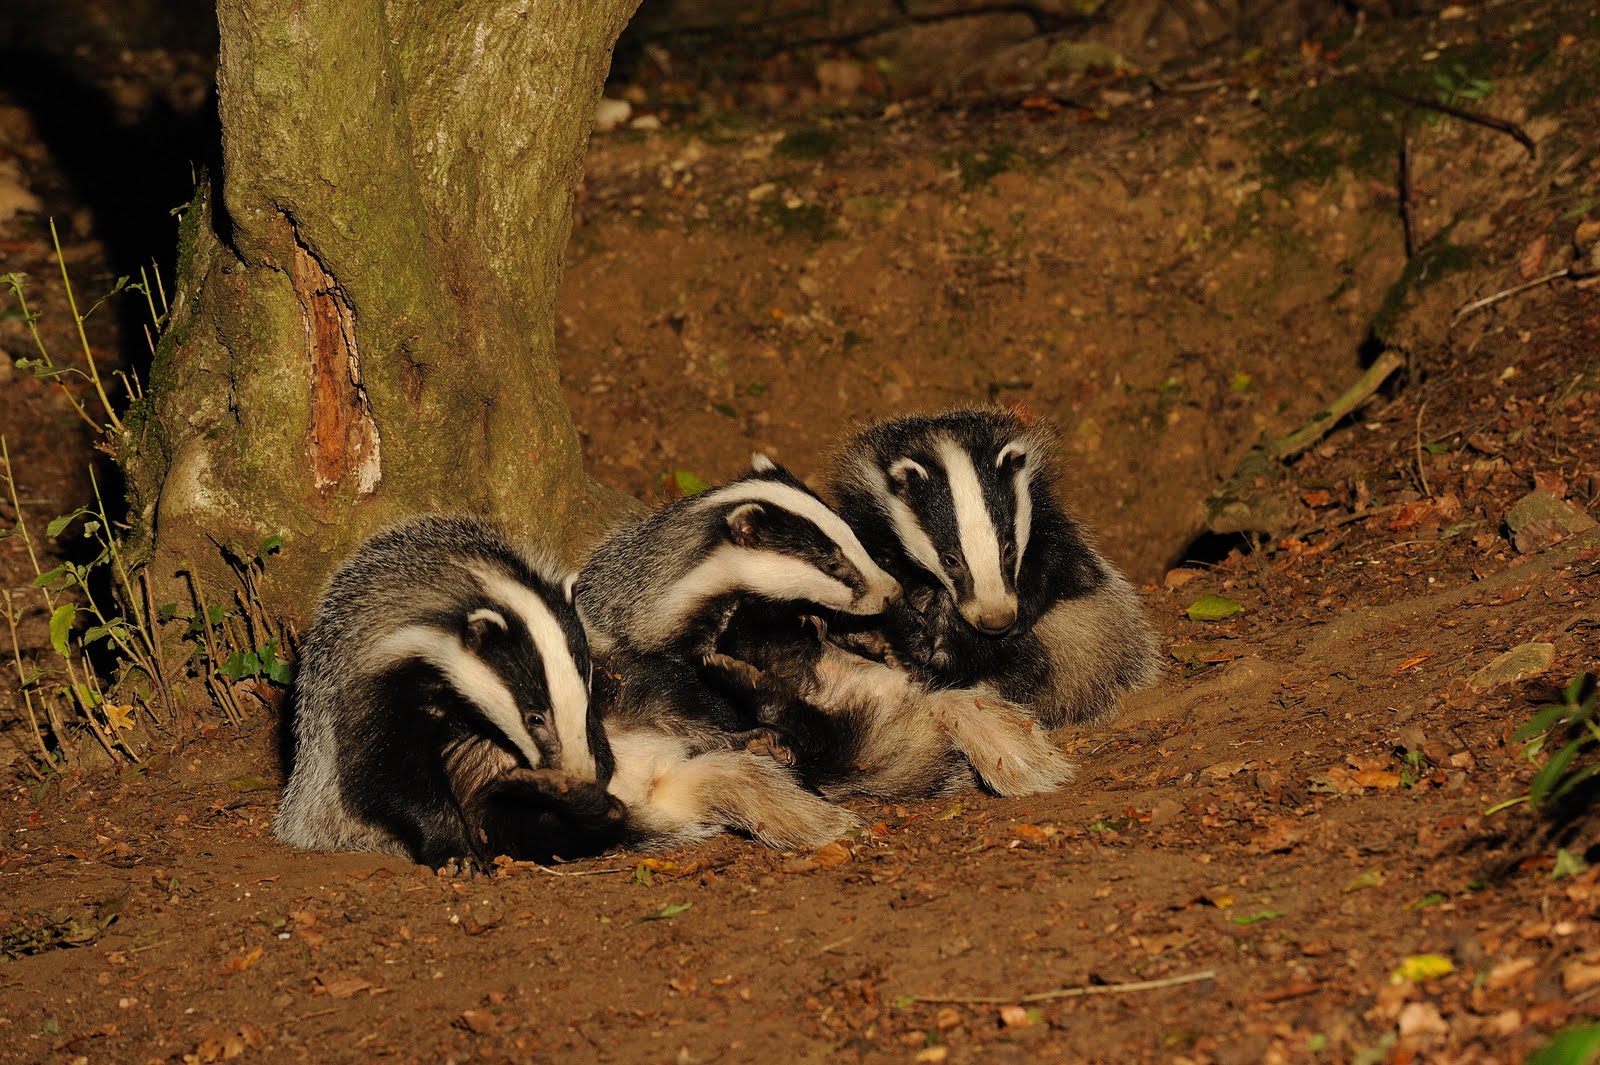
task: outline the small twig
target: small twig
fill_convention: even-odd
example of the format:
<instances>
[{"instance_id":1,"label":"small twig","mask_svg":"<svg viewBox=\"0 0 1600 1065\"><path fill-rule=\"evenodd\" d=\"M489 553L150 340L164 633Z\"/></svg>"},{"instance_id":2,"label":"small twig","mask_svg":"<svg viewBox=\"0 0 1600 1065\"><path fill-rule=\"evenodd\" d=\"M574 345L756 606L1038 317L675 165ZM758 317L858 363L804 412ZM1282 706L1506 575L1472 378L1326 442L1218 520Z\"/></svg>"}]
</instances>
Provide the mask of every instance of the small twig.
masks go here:
<instances>
[{"instance_id":1,"label":"small twig","mask_svg":"<svg viewBox=\"0 0 1600 1065\"><path fill-rule=\"evenodd\" d=\"M515 868L529 868L558 877L575 877L634 872L632 868L610 868L575 870L559 870L537 862L511 861L508 866Z\"/></svg>"},{"instance_id":2,"label":"small twig","mask_svg":"<svg viewBox=\"0 0 1600 1065\"><path fill-rule=\"evenodd\" d=\"M1368 88L1379 93L1423 109L1435 111L1455 118L1492 129L1510 136L1525 148L1531 160L1536 158L1536 144L1523 128L1517 124L1485 113L1405 93L1371 82L1365 82Z\"/></svg>"},{"instance_id":3,"label":"small twig","mask_svg":"<svg viewBox=\"0 0 1600 1065\"><path fill-rule=\"evenodd\" d=\"M1423 447L1421 430L1424 413L1426 409L1427 401L1425 400L1420 403L1416 418L1415 437L1415 460L1422 493L1424 497L1431 497L1431 493L1423 466Z\"/></svg>"},{"instance_id":4,"label":"small twig","mask_svg":"<svg viewBox=\"0 0 1600 1065\"><path fill-rule=\"evenodd\" d=\"M1452 327L1460 322L1467 315L1504 299L1569 275L1571 268L1564 268L1516 286L1470 302L1461 306L1455 311L1450 324Z\"/></svg>"},{"instance_id":5,"label":"small twig","mask_svg":"<svg viewBox=\"0 0 1600 1065\"><path fill-rule=\"evenodd\" d=\"M1405 256L1408 262L1416 255L1416 245L1411 195L1409 127L1409 112L1401 120L1397 183L1399 213L1402 224Z\"/></svg>"},{"instance_id":6,"label":"small twig","mask_svg":"<svg viewBox=\"0 0 1600 1065\"><path fill-rule=\"evenodd\" d=\"M912 1002L981 1005L999 1005L1031 1003L1092 995L1130 993L1162 989L1216 978L1216 971L1208 969L1184 975L1153 980L1057 989L1029 994L1018 997L933 995L911 995L900 1001Z\"/></svg>"},{"instance_id":7,"label":"small twig","mask_svg":"<svg viewBox=\"0 0 1600 1065\"><path fill-rule=\"evenodd\" d=\"M1380 355L1361 377L1314 419L1269 445L1270 452L1277 459L1284 460L1308 448L1328 432L1344 417L1352 412L1377 391L1388 377L1405 363L1405 356L1396 350L1387 350Z\"/></svg>"},{"instance_id":8,"label":"small twig","mask_svg":"<svg viewBox=\"0 0 1600 1065\"><path fill-rule=\"evenodd\" d=\"M1365 519L1384 515L1399 510L1402 504L1392 504L1341 515L1329 517L1291 532L1281 539L1298 540L1317 533L1334 530L1348 524Z\"/></svg>"}]
</instances>

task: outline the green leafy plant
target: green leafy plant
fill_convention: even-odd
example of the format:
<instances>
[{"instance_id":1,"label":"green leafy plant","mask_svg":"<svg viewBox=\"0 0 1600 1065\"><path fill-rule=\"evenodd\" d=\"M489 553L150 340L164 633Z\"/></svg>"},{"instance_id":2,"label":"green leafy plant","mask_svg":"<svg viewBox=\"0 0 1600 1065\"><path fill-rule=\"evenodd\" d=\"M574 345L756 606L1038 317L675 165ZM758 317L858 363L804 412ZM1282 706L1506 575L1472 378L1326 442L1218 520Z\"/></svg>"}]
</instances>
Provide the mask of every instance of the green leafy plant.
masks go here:
<instances>
[{"instance_id":1,"label":"green leafy plant","mask_svg":"<svg viewBox=\"0 0 1600 1065\"><path fill-rule=\"evenodd\" d=\"M1522 803L1537 811L1572 797L1580 786L1600 776L1600 735L1600 694L1589 674L1578 674L1563 691L1562 702L1540 708L1531 718L1513 733L1512 740L1529 741L1522 754L1533 761L1547 750L1551 752L1530 783L1528 792L1490 807L1487 813L1494 813Z\"/></svg>"},{"instance_id":2,"label":"green leafy plant","mask_svg":"<svg viewBox=\"0 0 1600 1065\"><path fill-rule=\"evenodd\" d=\"M292 676L292 658L286 653L292 642L291 636L261 608L260 582L265 573L266 560L283 546L283 536L273 535L254 550L242 550L214 541L239 580L230 605L210 604L192 566L184 567L195 609L186 617L178 616L176 604L168 604L161 609L162 621L185 621L184 638L192 645L191 668L203 681L214 702L231 724L241 724L248 715L240 696L240 686L251 680L286 687Z\"/></svg>"},{"instance_id":3,"label":"green leafy plant","mask_svg":"<svg viewBox=\"0 0 1600 1065\"><path fill-rule=\"evenodd\" d=\"M1433 70L1432 78L1441 103L1449 105L1461 100L1481 100L1492 93L1493 85L1490 80L1472 75L1462 63L1456 62L1445 68Z\"/></svg>"},{"instance_id":4,"label":"green leafy plant","mask_svg":"<svg viewBox=\"0 0 1600 1065\"><path fill-rule=\"evenodd\" d=\"M168 660L175 648L164 644L157 627L178 617L176 604L156 608L147 576L122 551L123 526L116 524L91 465L92 502L46 522L43 538L75 541L60 564L49 564L37 525L31 525L19 501L7 439L0 437L0 469L16 520L0 536L21 541L34 571L34 600L0 589L0 614L9 634L17 687L36 750L35 771L44 784L97 746L113 762L138 764L151 739L148 730L176 732L183 721L174 685L185 664ZM57 386L76 414L95 432L95 448L115 458L125 429L107 381L118 380L129 403L143 396L137 378L118 369L104 376L89 341L85 321L113 296L141 296L150 315L144 333L152 354L171 313L159 272L141 270L137 281L121 276L101 299L80 310L53 222L52 241L81 355L70 362L53 357L40 330L40 316L28 303L26 274L0 274L0 295L9 290L12 305L4 315L27 325L37 352L16 365ZM234 688L248 683L282 685L289 681L291 635L264 615L258 590L267 556L280 549L282 538L273 536L253 552L238 552L218 544L240 581L230 604L208 608L202 588L190 580L194 606L186 634L193 645L188 662L226 718L237 723L245 715ZM18 631L35 609L48 618L48 646L33 655Z\"/></svg>"}]
</instances>

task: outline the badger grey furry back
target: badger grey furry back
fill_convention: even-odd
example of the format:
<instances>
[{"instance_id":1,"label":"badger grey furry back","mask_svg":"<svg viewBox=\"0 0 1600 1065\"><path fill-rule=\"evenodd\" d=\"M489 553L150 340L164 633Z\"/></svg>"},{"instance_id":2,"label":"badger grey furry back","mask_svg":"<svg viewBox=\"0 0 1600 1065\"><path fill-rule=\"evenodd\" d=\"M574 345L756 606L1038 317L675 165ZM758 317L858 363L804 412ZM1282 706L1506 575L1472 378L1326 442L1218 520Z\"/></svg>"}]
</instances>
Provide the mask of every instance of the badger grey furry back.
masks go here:
<instances>
[{"instance_id":1,"label":"badger grey furry back","mask_svg":"<svg viewBox=\"0 0 1600 1065\"><path fill-rule=\"evenodd\" d=\"M292 695L293 745L289 778L273 828L281 840L304 848L395 852L432 864L494 844L464 810L505 806L505 798L480 803L485 791L510 774L522 774L518 788L539 792L542 772L566 771L602 796L610 755L587 700L588 650L560 572L551 563L513 548L493 525L477 518L434 516L409 521L370 538L331 577L302 648Z\"/></svg>"}]
</instances>

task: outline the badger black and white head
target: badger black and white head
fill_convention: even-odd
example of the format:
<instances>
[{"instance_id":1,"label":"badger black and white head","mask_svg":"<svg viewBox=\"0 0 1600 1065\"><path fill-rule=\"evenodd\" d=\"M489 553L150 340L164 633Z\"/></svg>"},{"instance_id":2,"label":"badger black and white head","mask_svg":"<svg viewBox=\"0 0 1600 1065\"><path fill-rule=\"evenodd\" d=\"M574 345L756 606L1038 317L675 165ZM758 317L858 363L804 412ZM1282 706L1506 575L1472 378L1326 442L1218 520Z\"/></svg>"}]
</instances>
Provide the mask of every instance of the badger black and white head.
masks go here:
<instances>
[{"instance_id":1,"label":"badger black and white head","mask_svg":"<svg viewBox=\"0 0 1600 1065\"><path fill-rule=\"evenodd\" d=\"M831 483L842 515L907 590L905 604L880 626L899 656L927 681L942 688L988 685L1005 700L1030 708L1047 727L1104 718L1114 711L1119 694L1152 681L1160 668L1155 639L1132 585L1096 550L1085 527L1058 501L1051 435L1043 427L1000 409L966 409L892 419L861 430L841 449Z\"/></svg>"},{"instance_id":2,"label":"badger black and white head","mask_svg":"<svg viewBox=\"0 0 1600 1065\"><path fill-rule=\"evenodd\" d=\"M873 560L850 527L799 479L758 454L749 473L727 484L666 505L646 519L607 538L584 566L577 584L577 602L596 649L672 654L694 661L711 650L725 620L739 602L750 599L807 605L814 609L864 615L877 614L900 597L900 585Z\"/></svg>"},{"instance_id":3,"label":"badger black and white head","mask_svg":"<svg viewBox=\"0 0 1600 1065\"><path fill-rule=\"evenodd\" d=\"M294 688L294 751L290 776L275 824L279 839L309 848L398 851L429 863L477 852L490 842L470 817L482 791L510 772L542 771L602 793L612 763L598 715L589 709L589 650L571 600L573 582L548 563L513 549L490 523L470 517L425 517L396 526L370 539L344 563L329 582L303 646ZM530 830L540 821L530 812Z\"/></svg>"},{"instance_id":4,"label":"badger black and white head","mask_svg":"<svg viewBox=\"0 0 1600 1065\"><path fill-rule=\"evenodd\" d=\"M1053 443L1047 432L1006 411L973 409L897 418L867 427L844 446L833 482L842 513L876 550L896 554L945 588L965 622L989 635L1004 635L1026 613L1028 595L1018 595L1029 553L1044 518L1056 519L1051 460Z\"/></svg>"}]
</instances>

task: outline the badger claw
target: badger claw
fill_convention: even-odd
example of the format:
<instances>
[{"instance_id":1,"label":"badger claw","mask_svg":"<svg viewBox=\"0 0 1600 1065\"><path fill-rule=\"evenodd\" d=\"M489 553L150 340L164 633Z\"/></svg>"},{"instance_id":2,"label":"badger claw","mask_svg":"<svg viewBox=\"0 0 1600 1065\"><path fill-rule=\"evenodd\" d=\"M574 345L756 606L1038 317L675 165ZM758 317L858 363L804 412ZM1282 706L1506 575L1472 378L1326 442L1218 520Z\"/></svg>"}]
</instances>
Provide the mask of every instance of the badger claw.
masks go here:
<instances>
[{"instance_id":1,"label":"badger claw","mask_svg":"<svg viewBox=\"0 0 1600 1065\"><path fill-rule=\"evenodd\" d=\"M758 755L765 755L781 766L792 767L796 762L796 754L779 736L776 731L765 728L751 730L744 745L745 750Z\"/></svg>"},{"instance_id":2,"label":"badger claw","mask_svg":"<svg viewBox=\"0 0 1600 1065\"><path fill-rule=\"evenodd\" d=\"M722 674L728 679L751 689L757 688L765 679L765 672L750 663L719 652L714 652L703 656L702 665L704 669Z\"/></svg>"}]
</instances>

